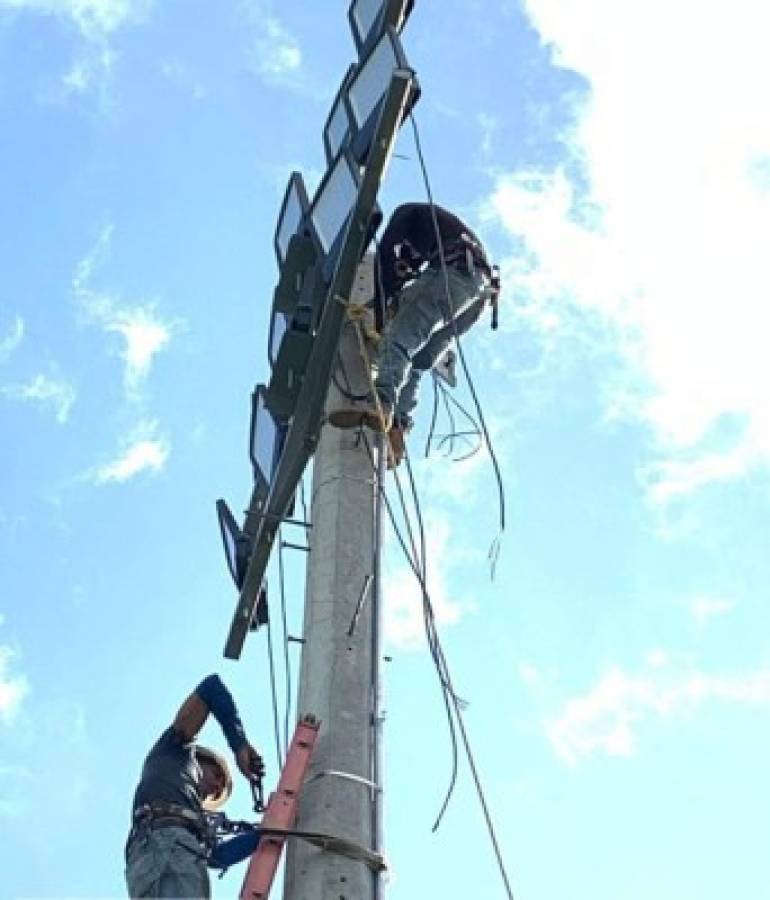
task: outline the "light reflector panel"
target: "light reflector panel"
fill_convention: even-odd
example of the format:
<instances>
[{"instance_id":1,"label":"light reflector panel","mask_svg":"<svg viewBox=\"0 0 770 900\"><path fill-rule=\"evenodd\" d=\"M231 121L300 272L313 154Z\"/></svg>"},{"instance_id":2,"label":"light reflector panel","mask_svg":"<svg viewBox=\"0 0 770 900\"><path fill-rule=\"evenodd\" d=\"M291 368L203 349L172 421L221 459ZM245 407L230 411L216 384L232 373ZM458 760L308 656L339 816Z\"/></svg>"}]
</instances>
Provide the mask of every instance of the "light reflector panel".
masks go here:
<instances>
[{"instance_id":1,"label":"light reflector panel","mask_svg":"<svg viewBox=\"0 0 770 900\"><path fill-rule=\"evenodd\" d=\"M406 61L398 45L395 33L388 29L380 38L354 75L349 85L347 93L350 108L357 131L362 130L373 113L382 100L388 88L394 69L404 66Z\"/></svg>"},{"instance_id":2,"label":"light reflector panel","mask_svg":"<svg viewBox=\"0 0 770 900\"><path fill-rule=\"evenodd\" d=\"M383 6L383 0L353 0L349 12L349 17L357 46L361 47L365 42L378 18Z\"/></svg>"},{"instance_id":3,"label":"light reflector panel","mask_svg":"<svg viewBox=\"0 0 770 900\"><path fill-rule=\"evenodd\" d=\"M237 523L227 504L222 498L216 501L216 507L220 530L226 557L227 565L236 587L240 590L246 571L250 549L250 541L242 532Z\"/></svg>"},{"instance_id":4,"label":"light reflector panel","mask_svg":"<svg viewBox=\"0 0 770 900\"><path fill-rule=\"evenodd\" d=\"M280 267L285 259L290 239L299 229L308 210L308 197L301 174L293 171L289 179L279 214L274 239L274 245L278 263Z\"/></svg>"},{"instance_id":5,"label":"light reflector panel","mask_svg":"<svg viewBox=\"0 0 770 900\"><path fill-rule=\"evenodd\" d=\"M262 484L268 492L272 480L279 449L280 438L278 426L266 403L266 387L258 384L252 395L252 406L250 436L250 455L256 484Z\"/></svg>"},{"instance_id":6,"label":"light reflector panel","mask_svg":"<svg viewBox=\"0 0 770 900\"><path fill-rule=\"evenodd\" d=\"M332 106L324 128L323 137L327 163L329 165L349 140L350 134L350 127L349 114L345 98L347 86L356 69L356 65L351 65L348 70Z\"/></svg>"},{"instance_id":7,"label":"light reflector panel","mask_svg":"<svg viewBox=\"0 0 770 900\"><path fill-rule=\"evenodd\" d=\"M324 252L327 256L343 230L357 196L359 179L353 162L343 150L334 162L321 183L313 201L310 214L312 225Z\"/></svg>"},{"instance_id":8,"label":"light reflector panel","mask_svg":"<svg viewBox=\"0 0 770 900\"><path fill-rule=\"evenodd\" d=\"M288 326L288 317L283 313L278 311L274 311L271 322L268 343L268 358L271 366L274 366L281 343Z\"/></svg>"}]
</instances>

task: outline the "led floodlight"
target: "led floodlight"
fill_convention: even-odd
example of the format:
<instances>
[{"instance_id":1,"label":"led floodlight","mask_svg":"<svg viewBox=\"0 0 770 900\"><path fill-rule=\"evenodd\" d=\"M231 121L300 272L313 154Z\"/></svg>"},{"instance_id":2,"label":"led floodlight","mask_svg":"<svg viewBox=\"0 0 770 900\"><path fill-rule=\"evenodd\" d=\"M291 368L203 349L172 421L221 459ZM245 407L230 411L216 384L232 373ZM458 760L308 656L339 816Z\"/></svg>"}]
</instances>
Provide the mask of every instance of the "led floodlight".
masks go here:
<instances>
[{"instance_id":1,"label":"led floodlight","mask_svg":"<svg viewBox=\"0 0 770 900\"><path fill-rule=\"evenodd\" d=\"M404 26L413 8L413 0L353 0L349 8L348 17L353 35L359 54L363 54L385 28L391 27L400 33Z\"/></svg>"},{"instance_id":2,"label":"led floodlight","mask_svg":"<svg viewBox=\"0 0 770 900\"><path fill-rule=\"evenodd\" d=\"M324 253L328 256L335 243L340 237L357 196L360 177L355 163L346 152L342 151L330 166L315 194L310 211L311 225Z\"/></svg>"},{"instance_id":3,"label":"led floodlight","mask_svg":"<svg viewBox=\"0 0 770 900\"><path fill-rule=\"evenodd\" d=\"M395 69L409 69L407 60L395 31L389 27L371 48L350 80L346 95L350 119L354 129L352 152L357 162L363 165L366 161L382 103ZM420 92L415 88L412 93L404 113L405 117L418 98Z\"/></svg>"},{"instance_id":4,"label":"led floodlight","mask_svg":"<svg viewBox=\"0 0 770 900\"><path fill-rule=\"evenodd\" d=\"M237 588L241 589L248 565L251 548L251 542L242 532L229 508L223 498L216 501L216 507L220 530L226 557L228 568Z\"/></svg>"},{"instance_id":5,"label":"led floodlight","mask_svg":"<svg viewBox=\"0 0 770 900\"><path fill-rule=\"evenodd\" d=\"M327 164L331 164L334 159L349 139L350 129L349 114L345 99L346 88L356 69L356 65L351 65L346 73L339 90L332 104L331 109L323 130L323 140Z\"/></svg>"},{"instance_id":6,"label":"led floodlight","mask_svg":"<svg viewBox=\"0 0 770 900\"><path fill-rule=\"evenodd\" d=\"M272 367L277 359L278 351L284 335L287 329L289 320L287 315L274 309L270 324L268 340L268 359Z\"/></svg>"},{"instance_id":7,"label":"led floodlight","mask_svg":"<svg viewBox=\"0 0 770 900\"><path fill-rule=\"evenodd\" d=\"M249 454L252 463L255 485L260 483L264 486L262 492L266 496L269 491L280 449L280 439L278 426L267 404L265 384L256 386L252 394Z\"/></svg>"},{"instance_id":8,"label":"led floodlight","mask_svg":"<svg viewBox=\"0 0 770 900\"><path fill-rule=\"evenodd\" d=\"M297 172L292 172L286 189L279 213L274 239L274 245L279 267L281 266L286 256L292 236L297 233L308 210L308 197L301 174Z\"/></svg>"},{"instance_id":9,"label":"led floodlight","mask_svg":"<svg viewBox=\"0 0 770 900\"><path fill-rule=\"evenodd\" d=\"M309 217L309 224L313 235L325 256L322 271L323 276L327 283L331 280L346 230L347 222L358 195L360 180L359 168L352 156L347 150L342 150L328 170L321 183L312 202ZM380 209L375 205L366 242L367 244L382 218Z\"/></svg>"},{"instance_id":10,"label":"led floodlight","mask_svg":"<svg viewBox=\"0 0 770 900\"><path fill-rule=\"evenodd\" d=\"M292 313L296 307L307 271L317 260L317 250L313 239L305 234L295 234L290 237L285 258L280 268L279 280L274 293L273 309L288 314Z\"/></svg>"},{"instance_id":11,"label":"led floodlight","mask_svg":"<svg viewBox=\"0 0 770 900\"><path fill-rule=\"evenodd\" d=\"M300 305L287 328L278 348L269 385L267 389L266 400L267 407L278 422L285 423L293 415L299 393L302 387L307 364L314 338L310 328L312 315L312 310Z\"/></svg>"}]
</instances>

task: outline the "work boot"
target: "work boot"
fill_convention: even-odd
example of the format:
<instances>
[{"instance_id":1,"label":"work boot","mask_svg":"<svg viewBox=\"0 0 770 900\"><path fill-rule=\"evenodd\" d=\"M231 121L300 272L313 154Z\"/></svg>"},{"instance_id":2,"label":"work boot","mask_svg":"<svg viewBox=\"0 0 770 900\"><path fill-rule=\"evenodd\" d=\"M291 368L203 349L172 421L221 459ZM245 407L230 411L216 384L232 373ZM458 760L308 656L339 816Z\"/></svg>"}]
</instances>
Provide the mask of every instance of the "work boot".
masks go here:
<instances>
[{"instance_id":1,"label":"work boot","mask_svg":"<svg viewBox=\"0 0 770 900\"><path fill-rule=\"evenodd\" d=\"M365 426L371 428L374 432L388 433L392 427L393 419L392 407L381 401L380 405L381 415L376 404L368 403L364 405L344 407L330 412L327 420L335 427L343 429L350 429Z\"/></svg>"},{"instance_id":2,"label":"work boot","mask_svg":"<svg viewBox=\"0 0 770 900\"><path fill-rule=\"evenodd\" d=\"M388 446L387 469L395 469L401 462L405 455L405 435L408 428L395 424L390 429L388 435Z\"/></svg>"}]
</instances>

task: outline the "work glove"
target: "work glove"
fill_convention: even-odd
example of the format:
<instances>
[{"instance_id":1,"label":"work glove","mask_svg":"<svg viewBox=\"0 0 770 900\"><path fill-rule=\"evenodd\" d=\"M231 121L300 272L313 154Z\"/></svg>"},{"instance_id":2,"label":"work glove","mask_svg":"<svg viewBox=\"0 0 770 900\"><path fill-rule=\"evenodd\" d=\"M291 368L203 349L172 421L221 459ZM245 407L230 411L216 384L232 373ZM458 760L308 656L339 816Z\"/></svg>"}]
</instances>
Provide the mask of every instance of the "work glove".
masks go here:
<instances>
[{"instance_id":1,"label":"work glove","mask_svg":"<svg viewBox=\"0 0 770 900\"><path fill-rule=\"evenodd\" d=\"M262 778L265 773L265 768L263 759L259 753L247 742L237 751L236 760L239 769L244 776L250 781Z\"/></svg>"}]
</instances>

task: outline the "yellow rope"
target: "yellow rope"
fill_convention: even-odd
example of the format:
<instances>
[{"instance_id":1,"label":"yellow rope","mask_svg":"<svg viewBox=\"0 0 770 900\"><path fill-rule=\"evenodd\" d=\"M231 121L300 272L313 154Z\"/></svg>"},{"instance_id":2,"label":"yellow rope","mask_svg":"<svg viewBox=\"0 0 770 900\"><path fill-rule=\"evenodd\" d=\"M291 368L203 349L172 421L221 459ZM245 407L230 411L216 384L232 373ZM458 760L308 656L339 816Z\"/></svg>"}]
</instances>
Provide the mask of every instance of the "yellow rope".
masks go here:
<instances>
[{"instance_id":1,"label":"yellow rope","mask_svg":"<svg viewBox=\"0 0 770 900\"><path fill-rule=\"evenodd\" d=\"M350 304L349 309L349 317L354 327L358 341L361 355L363 359L370 390L374 400L375 407L380 423L380 430L386 437L389 460L395 467L396 458L389 429L386 429L386 419L382 403L376 389L372 373L372 365L365 342L362 323L363 317L361 310L366 310L361 304Z\"/></svg>"}]
</instances>

